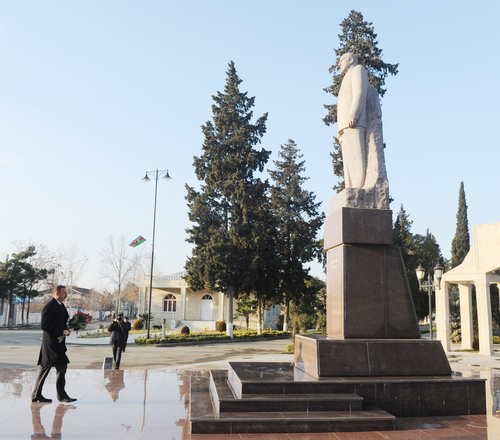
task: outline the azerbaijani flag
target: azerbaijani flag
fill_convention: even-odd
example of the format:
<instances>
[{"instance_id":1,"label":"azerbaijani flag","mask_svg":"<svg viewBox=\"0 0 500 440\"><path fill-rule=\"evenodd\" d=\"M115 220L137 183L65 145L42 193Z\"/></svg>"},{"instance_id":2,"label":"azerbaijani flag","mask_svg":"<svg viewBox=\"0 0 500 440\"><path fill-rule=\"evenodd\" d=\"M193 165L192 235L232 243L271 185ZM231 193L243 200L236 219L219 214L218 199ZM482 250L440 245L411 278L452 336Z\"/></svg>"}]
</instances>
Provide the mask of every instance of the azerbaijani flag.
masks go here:
<instances>
[{"instance_id":1,"label":"azerbaijani flag","mask_svg":"<svg viewBox=\"0 0 500 440\"><path fill-rule=\"evenodd\" d=\"M140 236L139 236L129 244L129 246L134 248L145 242L147 240L144 237Z\"/></svg>"}]
</instances>

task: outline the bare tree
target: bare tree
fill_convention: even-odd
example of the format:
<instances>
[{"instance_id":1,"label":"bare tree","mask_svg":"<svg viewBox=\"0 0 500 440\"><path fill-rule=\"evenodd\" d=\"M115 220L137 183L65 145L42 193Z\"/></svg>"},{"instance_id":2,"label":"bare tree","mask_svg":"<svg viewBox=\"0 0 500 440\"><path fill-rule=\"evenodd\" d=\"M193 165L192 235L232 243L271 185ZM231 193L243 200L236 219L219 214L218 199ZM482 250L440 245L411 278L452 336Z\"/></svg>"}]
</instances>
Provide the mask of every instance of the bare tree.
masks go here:
<instances>
[{"instance_id":1,"label":"bare tree","mask_svg":"<svg viewBox=\"0 0 500 440\"><path fill-rule=\"evenodd\" d=\"M142 254L138 252L128 252L133 249L128 246L128 241L124 235L116 239L111 235L109 235L105 245L101 252L102 266L101 276L115 286L117 290L116 313L118 315L120 308L120 303L122 287L131 279L134 273L134 269L139 264L142 258Z\"/></svg>"}]
</instances>

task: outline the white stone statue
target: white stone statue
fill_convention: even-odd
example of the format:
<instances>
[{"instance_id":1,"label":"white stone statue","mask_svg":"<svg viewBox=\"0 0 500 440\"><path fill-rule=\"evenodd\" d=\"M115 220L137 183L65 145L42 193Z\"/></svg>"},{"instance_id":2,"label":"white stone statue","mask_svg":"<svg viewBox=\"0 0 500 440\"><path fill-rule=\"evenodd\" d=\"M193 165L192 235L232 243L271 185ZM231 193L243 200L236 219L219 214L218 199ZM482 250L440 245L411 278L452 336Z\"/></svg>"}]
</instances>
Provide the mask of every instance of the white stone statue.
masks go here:
<instances>
[{"instance_id":1,"label":"white stone statue","mask_svg":"<svg viewBox=\"0 0 500 440\"><path fill-rule=\"evenodd\" d=\"M345 75L342 82L337 103L337 114L338 138L341 144L344 169L345 186L348 205L353 207L389 209L389 191L385 165L380 102L376 89L369 83L366 69L358 63L357 57L351 53L345 53L339 60L340 68Z\"/></svg>"}]
</instances>

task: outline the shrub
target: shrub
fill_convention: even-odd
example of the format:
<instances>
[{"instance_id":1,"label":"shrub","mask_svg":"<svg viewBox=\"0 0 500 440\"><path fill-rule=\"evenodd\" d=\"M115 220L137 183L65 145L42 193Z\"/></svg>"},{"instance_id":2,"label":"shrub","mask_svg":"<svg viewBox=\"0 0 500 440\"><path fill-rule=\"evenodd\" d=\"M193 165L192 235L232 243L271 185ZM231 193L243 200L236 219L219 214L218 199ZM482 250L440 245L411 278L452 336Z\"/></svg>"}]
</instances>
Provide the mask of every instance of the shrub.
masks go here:
<instances>
[{"instance_id":1,"label":"shrub","mask_svg":"<svg viewBox=\"0 0 500 440\"><path fill-rule=\"evenodd\" d=\"M217 331L221 332L221 333L226 331L227 327L225 322L223 321L219 321L216 326L217 330Z\"/></svg>"},{"instance_id":2,"label":"shrub","mask_svg":"<svg viewBox=\"0 0 500 440\"><path fill-rule=\"evenodd\" d=\"M500 344L500 337L498 336L493 336L493 343L496 344Z\"/></svg>"},{"instance_id":3,"label":"shrub","mask_svg":"<svg viewBox=\"0 0 500 440\"><path fill-rule=\"evenodd\" d=\"M460 343L461 341L461 329L459 328L455 330L454 330L451 335L450 338L453 343Z\"/></svg>"},{"instance_id":4,"label":"shrub","mask_svg":"<svg viewBox=\"0 0 500 440\"><path fill-rule=\"evenodd\" d=\"M297 321L299 328L302 333L306 333L308 328L312 328L312 317L307 314L303 313L298 316Z\"/></svg>"},{"instance_id":5,"label":"shrub","mask_svg":"<svg viewBox=\"0 0 500 440\"><path fill-rule=\"evenodd\" d=\"M292 344L287 344L286 348L286 352L289 353L294 353L294 343L290 343Z\"/></svg>"},{"instance_id":6,"label":"shrub","mask_svg":"<svg viewBox=\"0 0 500 440\"><path fill-rule=\"evenodd\" d=\"M154 325L152 326L153 330L161 330L162 328L162 326L160 325Z\"/></svg>"},{"instance_id":7,"label":"shrub","mask_svg":"<svg viewBox=\"0 0 500 440\"><path fill-rule=\"evenodd\" d=\"M137 318L133 325L133 329L136 330L142 330L143 326L144 326L143 321L139 318Z\"/></svg>"},{"instance_id":8,"label":"shrub","mask_svg":"<svg viewBox=\"0 0 500 440\"><path fill-rule=\"evenodd\" d=\"M472 349L475 351L479 351L479 339L476 337L475 336L473 340Z\"/></svg>"},{"instance_id":9,"label":"shrub","mask_svg":"<svg viewBox=\"0 0 500 440\"><path fill-rule=\"evenodd\" d=\"M325 314L321 312L318 313L317 324L317 329L322 331L323 335L325 333L326 327L326 314Z\"/></svg>"},{"instance_id":10,"label":"shrub","mask_svg":"<svg viewBox=\"0 0 500 440\"><path fill-rule=\"evenodd\" d=\"M281 315L280 313L276 327L278 331L283 331L284 321L284 315Z\"/></svg>"},{"instance_id":11,"label":"shrub","mask_svg":"<svg viewBox=\"0 0 500 440\"><path fill-rule=\"evenodd\" d=\"M181 330L181 334L184 335L188 335L190 334L190 330L188 326L184 326Z\"/></svg>"}]
</instances>

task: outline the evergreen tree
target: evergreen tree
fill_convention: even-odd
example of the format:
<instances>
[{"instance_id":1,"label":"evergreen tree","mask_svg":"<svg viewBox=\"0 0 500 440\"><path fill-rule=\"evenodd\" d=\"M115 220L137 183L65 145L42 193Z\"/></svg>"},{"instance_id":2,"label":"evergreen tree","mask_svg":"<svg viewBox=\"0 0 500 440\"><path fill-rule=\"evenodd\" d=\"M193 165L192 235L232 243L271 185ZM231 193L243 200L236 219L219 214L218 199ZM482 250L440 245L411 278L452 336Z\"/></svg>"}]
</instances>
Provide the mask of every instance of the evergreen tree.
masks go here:
<instances>
[{"instance_id":1,"label":"evergreen tree","mask_svg":"<svg viewBox=\"0 0 500 440\"><path fill-rule=\"evenodd\" d=\"M461 264L470 249L470 240L468 223L466 199L463 181L460 185L459 196L458 209L456 217L457 219L456 232L452 242L451 256L451 269Z\"/></svg>"},{"instance_id":2,"label":"evergreen tree","mask_svg":"<svg viewBox=\"0 0 500 440\"><path fill-rule=\"evenodd\" d=\"M224 91L213 97L214 102L212 106L213 118L201 127L205 137L202 148L204 155L194 158L195 172L200 183L200 192L186 185L190 221L195 225L186 231L189 235L187 241L195 245L191 255L186 264L187 275L186 279L191 288L198 290L206 288L209 292L220 291L228 296L228 318L227 333L233 337L233 297L254 292L258 295L265 290L271 291L277 284L277 264L274 249L274 230L273 219L268 210L269 202L267 194L269 183L253 176L255 171L263 171L271 152L264 149L257 150L253 147L259 143L266 130L267 113L252 123L254 98L249 98L246 92L240 92L239 87L242 81L238 76L233 62L229 63Z\"/></svg>"},{"instance_id":3,"label":"evergreen tree","mask_svg":"<svg viewBox=\"0 0 500 440\"><path fill-rule=\"evenodd\" d=\"M419 289L419 285L415 270L420 264L425 269L427 274L432 273L437 263L442 261L442 254L439 246L433 234L428 229L425 236L417 234L412 234L411 227L413 222L404 209L402 204L395 222L393 231L394 243L401 248L402 256L416 311L417 317L421 319L428 315L428 297L426 292Z\"/></svg>"},{"instance_id":4,"label":"evergreen tree","mask_svg":"<svg viewBox=\"0 0 500 440\"><path fill-rule=\"evenodd\" d=\"M337 98L344 75L341 71L338 64L340 57L345 53L351 52L357 56L359 64L366 68L370 82L376 89L382 98L386 91L384 87L386 78L390 74L395 76L398 72L398 64L388 64L382 60L382 49L378 48L377 34L374 33L373 23L364 21L363 15L359 12L351 10L349 16L341 22L342 33L339 34L340 44L335 50L336 62L330 67L329 72L333 74L333 85L323 89ZM332 188L338 192L344 188L341 148L338 139L334 136L334 150L331 154L334 173L339 179L339 183ZM323 120L327 126L337 123L337 104L323 106L329 111Z\"/></svg>"},{"instance_id":5,"label":"evergreen tree","mask_svg":"<svg viewBox=\"0 0 500 440\"><path fill-rule=\"evenodd\" d=\"M271 190L271 202L274 215L277 220L277 232L276 239L278 254L280 262L280 290L284 297L285 306L284 331L288 331L289 305L291 300L298 303L307 290L305 280L308 276L309 269L304 266L315 258L320 259L322 249L316 237L325 217L323 213L318 213L319 203L315 203L316 196L311 192L302 188L303 183L309 179L300 175L305 171L304 162L294 141L290 140L282 146L279 154L280 160L274 162L276 169L273 171L269 170L273 183Z\"/></svg>"},{"instance_id":6,"label":"evergreen tree","mask_svg":"<svg viewBox=\"0 0 500 440\"><path fill-rule=\"evenodd\" d=\"M245 318L246 324L246 329L249 330L249 319L250 315L254 315L257 314L257 300L253 299L242 299L236 303L237 307L236 312L233 318L241 317Z\"/></svg>"}]
</instances>

